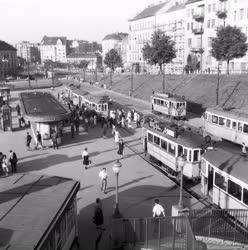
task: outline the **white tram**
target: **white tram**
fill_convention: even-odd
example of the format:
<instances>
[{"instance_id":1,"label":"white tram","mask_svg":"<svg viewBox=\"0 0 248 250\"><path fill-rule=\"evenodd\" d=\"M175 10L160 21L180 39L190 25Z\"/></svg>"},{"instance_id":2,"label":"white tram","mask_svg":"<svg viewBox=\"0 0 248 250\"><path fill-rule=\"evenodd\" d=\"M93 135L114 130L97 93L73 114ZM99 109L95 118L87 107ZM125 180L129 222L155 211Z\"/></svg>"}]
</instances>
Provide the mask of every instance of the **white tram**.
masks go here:
<instances>
[{"instance_id":1,"label":"white tram","mask_svg":"<svg viewBox=\"0 0 248 250\"><path fill-rule=\"evenodd\" d=\"M230 111L225 110L220 108L210 108L205 111L203 116L204 120L203 131L203 137L209 136L213 139L218 140L225 139L238 144L248 146L248 114L242 113L239 111L234 110Z\"/></svg>"},{"instance_id":2,"label":"white tram","mask_svg":"<svg viewBox=\"0 0 248 250\"><path fill-rule=\"evenodd\" d=\"M248 164L247 157L241 153L241 149L239 149L239 152L234 152L233 145L230 145L230 149L219 147L212 150L207 150L207 152L202 155L201 182L201 192L205 195L212 197L212 202L218 206L223 209L248 209Z\"/></svg>"},{"instance_id":3,"label":"white tram","mask_svg":"<svg viewBox=\"0 0 248 250\"><path fill-rule=\"evenodd\" d=\"M204 143L204 139L198 134L194 133L190 130L171 125L171 126L160 123L156 121L155 126L150 123L144 125L146 135L147 145L147 153L154 158L159 161L161 165L161 169L170 173L174 174L178 174L180 170L178 166L177 159L182 153L186 159L186 163L183 169L183 173L188 179L192 179L194 180L200 178L200 158L202 151L202 147Z\"/></svg>"},{"instance_id":4,"label":"white tram","mask_svg":"<svg viewBox=\"0 0 248 250\"><path fill-rule=\"evenodd\" d=\"M110 100L108 96L104 95L93 95L86 91L79 89L75 87L66 87L65 91L66 95L66 97L69 97L72 101L74 105L79 105L80 108L83 104L87 108L91 110L95 110L98 114L100 114L104 116L108 116L109 110L109 102Z\"/></svg>"},{"instance_id":5,"label":"white tram","mask_svg":"<svg viewBox=\"0 0 248 250\"><path fill-rule=\"evenodd\" d=\"M155 93L155 94L151 96L152 107L152 111L155 113L158 113L175 118L176 119L182 119L186 117L186 109L187 103L184 98L173 96L169 94L159 93Z\"/></svg>"}]
</instances>

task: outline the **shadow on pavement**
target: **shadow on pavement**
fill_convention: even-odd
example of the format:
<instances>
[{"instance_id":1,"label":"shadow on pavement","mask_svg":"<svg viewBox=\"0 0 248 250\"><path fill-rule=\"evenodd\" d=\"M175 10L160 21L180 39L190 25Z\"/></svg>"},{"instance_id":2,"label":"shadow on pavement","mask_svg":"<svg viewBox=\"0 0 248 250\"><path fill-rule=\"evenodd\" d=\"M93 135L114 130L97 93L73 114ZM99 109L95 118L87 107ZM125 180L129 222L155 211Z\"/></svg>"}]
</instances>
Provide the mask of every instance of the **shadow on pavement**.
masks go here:
<instances>
[{"instance_id":1,"label":"shadow on pavement","mask_svg":"<svg viewBox=\"0 0 248 250\"><path fill-rule=\"evenodd\" d=\"M160 200L160 204L164 207L166 215L171 216L171 211L172 205L177 204L179 199L179 188L174 184L168 187L165 187L149 185L144 185L130 188L119 193L119 205L120 211L125 218L133 218L152 217L152 210L154 203L154 199L157 198ZM79 237L80 245L81 249L88 250L94 249L97 238L99 236L96 228L92 221L95 203L93 203L79 210L78 220L79 226ZM99 244L99 249L104 250L110 250L110 227L111 217L113 213L114 203L115 197L116 196L112 195L103 199L102 200L105 225L106 229ZM190 208L190 196L184 192L183 195L184 204ZM98 197L92 197L93 200ZM125 183L124 186L128 186Z\"/></svg>"}]
</instances>

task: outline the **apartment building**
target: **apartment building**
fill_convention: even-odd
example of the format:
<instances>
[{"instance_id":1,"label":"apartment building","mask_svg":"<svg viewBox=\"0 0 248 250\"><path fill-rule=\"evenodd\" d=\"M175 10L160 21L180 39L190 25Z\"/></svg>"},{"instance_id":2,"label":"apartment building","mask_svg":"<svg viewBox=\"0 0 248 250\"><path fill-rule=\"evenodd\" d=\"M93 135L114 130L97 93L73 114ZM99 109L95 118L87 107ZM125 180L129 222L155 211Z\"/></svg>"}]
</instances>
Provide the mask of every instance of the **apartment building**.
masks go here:
<instances>
[{"instance_id":1,"label":"apartment building","mask_svg":"<svg viewBox=\"0 0 248 250\"><path fill-rule=\"evenodd\" d=\"M52 37L44 36L41 42L40 49L41 58L41 62L48 60L60 62L64 62L64 64L67 60L66 58L67 46L66 37Z\"/></svg>"},{"instance_id":2,"label":"apartment building","mask_svg":"<svg viewBox=\"0 0 248 250\"><path fill-rule=\"evenodd\" d=\"M104 62L105 55L112 49L113 49L117 50L122 59L122 61L124 65L124 67L126 66L127 58L128 36L128 34L126 33L112 33L114 34L109 34L104 37L102 41L102 54L103 60Z\"/></svg>"},{"instance_id":3,"label":"apartment building","mask_svg":"<svg viewBox=\"0 0 248 250\"><path fill-rule=\"evenodd\" d=\"M17 56L22 58L25 59L26 62L36 63L40 63L40 55L39 46L38 44L34 44L27 41L24 41L17 44L16 45L17 52Z\"/></svg>"},{"instance_id":4,"label":"apartment building","mask_svg":"<svg viewBox=\"0 0 248 250\"><path fill-rule=\"evenodd\" d=\"M200 68L202 72L216 72L218 67L218 62L211 55L211 46L212 38L216 37L216 32L218 27L226 25L237 26L247 35L248 33L248 1L244 0L191 0L186 3L186 52L185 50L186 55L192 54L196 55L200 63ZM248 55L239 59L235 59L230 62L230 73L237 73L248 72ZM227 67L226 62L221 62L220 67L221 72L225 72Z\"/></svg>"}]
</instances>

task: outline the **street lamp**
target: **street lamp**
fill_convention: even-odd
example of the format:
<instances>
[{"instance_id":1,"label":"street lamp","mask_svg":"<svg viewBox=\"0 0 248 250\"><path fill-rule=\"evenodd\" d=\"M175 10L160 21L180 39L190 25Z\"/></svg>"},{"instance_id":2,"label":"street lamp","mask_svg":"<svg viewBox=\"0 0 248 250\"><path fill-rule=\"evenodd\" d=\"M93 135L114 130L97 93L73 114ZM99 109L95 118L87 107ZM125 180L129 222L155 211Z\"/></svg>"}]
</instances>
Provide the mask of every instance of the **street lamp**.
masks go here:
<instances>
[{"instance_id":1,"label":"street lamp","mask_svg":"<svg viewBox=\"0 0 248 250\"><path fill-rule=\"evenodd\" d=\"M120 218L122 217L119 211L119 205L118 190L119 186L118 188L118 178L120 170L122 166L123 165L119 162L118 158L115 163L114 163L112 168L116 178L116 191L115 204L114 209L113 218L118 219L116 218Z\"/></svg>"},{"instance_id":2,"label":"street lamp","mask_svg":"<svg viewBox=\"0 0 248 250\"><path fill-rule=\"evenodd\" d=\"M179 209L183 209L184 208L182 195L183 191L183 169L186 163L186 161L183 155L181 155L177 158L177 162L179 169L180 167L180 195L179 199L178 206Z\"/></svg>"},{"instance_id":3,"label":"street lamp","mask_svg":"<svg viewBox=\"0 0 248 250\"><path fill-rule=\"evenodd\" d=\"M2 65L3 71L2 70L3 74L3 80L5 83L5 63L7 62L8 64L8 58L7 60L4 56L1 61L2 61Z\"/></svg>"}]
</instances>

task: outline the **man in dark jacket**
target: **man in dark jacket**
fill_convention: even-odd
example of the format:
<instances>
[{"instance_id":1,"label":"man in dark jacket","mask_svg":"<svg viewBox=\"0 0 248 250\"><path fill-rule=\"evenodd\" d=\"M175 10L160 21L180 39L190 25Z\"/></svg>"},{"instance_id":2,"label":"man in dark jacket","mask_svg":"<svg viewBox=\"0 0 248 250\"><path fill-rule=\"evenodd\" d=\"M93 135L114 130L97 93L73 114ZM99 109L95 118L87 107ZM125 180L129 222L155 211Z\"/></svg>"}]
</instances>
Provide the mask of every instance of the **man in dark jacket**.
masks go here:
<instances>
[{"instance_id":1,"label":"man in dark jacket","mask_svg":"<svg viewBox=\"0 0 248 250\"><path fill-rule=\"evenodd\" d=\"M93 222L96 226L97 229L106 230L101 226L104 224L104 220L102 208L102 203L99 197L98 199L97 197L96 202L94 209Z\"/></svg>"}]
</instances>

